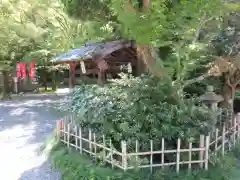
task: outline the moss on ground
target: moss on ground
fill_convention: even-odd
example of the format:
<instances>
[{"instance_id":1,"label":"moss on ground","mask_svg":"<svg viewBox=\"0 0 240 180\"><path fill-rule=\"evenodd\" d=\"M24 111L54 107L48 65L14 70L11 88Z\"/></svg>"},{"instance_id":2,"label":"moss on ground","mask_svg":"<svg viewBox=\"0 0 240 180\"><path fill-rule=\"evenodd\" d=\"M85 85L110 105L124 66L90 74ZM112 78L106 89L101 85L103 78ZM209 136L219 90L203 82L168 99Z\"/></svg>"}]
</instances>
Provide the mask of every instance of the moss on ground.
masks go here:
<instances>
[{"instance_id":1,"label":"moss on ground","mask_svg":"<svg viewBox=\"0 0 240 180\"><path fill-rule=\"evenodd\" d=\"M229 153L223 158L215 158L212 162L209 171L199 170L195 170L190 173L183 171L179 174L177 174L169 169L163 170L165 171L159 170L155 171L151 176L148 171L136 171L138 170L123 173L123 171L110 168L100 164L81 154L73 149L68 149L56 142L56 138L52 136L49 140L45 148L45 152L48 152L52 160L55 167L59 169L62 175L63 180L148 180L146 179L153 180L235 180L240 179L239 169L236 168L237 159L240 153L240 148L233 151Z\"/></svg>"}]
</instances>

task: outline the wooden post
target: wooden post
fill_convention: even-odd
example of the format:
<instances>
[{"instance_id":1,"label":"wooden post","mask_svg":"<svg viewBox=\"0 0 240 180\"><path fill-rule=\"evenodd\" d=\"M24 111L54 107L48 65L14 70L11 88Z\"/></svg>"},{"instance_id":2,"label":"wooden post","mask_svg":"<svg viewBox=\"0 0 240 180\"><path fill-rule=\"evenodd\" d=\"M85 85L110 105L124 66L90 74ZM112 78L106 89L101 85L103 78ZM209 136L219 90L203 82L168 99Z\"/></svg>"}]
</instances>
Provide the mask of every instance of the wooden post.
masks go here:
<instances>
[{"instance_id":1,"label":"wooden post","mask_svg":"<svg viewBox=\"0 0 240 180\"><path fill-rule=\"evenodd\" d=\"M70 145L70 124L68 124L67 127L67 146L69 149Z\"/></svg>"},{"instance_id":2,"label":"wooden post","mask_svg":"<svg viewBox=\"0 0 240 180\"><path fill-rule=\"evenodd\" d=\"M188 170L191 171L192 157L192 142L189 142L189 157Z\"/></svg>"},{"instance_id":3,"label":"wooden post","mask_svg":"<svg viewBox=\"0 0 240 180\"><path fill-rule=\"evenodd\" d=\"M135 152L138 153L139 151L139 144L137 139L136 141L135 148ZM134 160L136 160L136 164L138 164L139 160L138 155L136 155L136 159Z\"/></svg>"},{"instance_id":4,"label":"wooden post","mask_svg":"<svg viewBox=\"0 0 240 180\"><path fill-rule=\"evenodd\" d=\"M75 62L71 62L70 64L69 62L69 86L70 88L74 88L76 83L75 74L76 63Z\"/></svg>"},{"instance_id":5,"label":"wooden post","mask_svg":"<svg viewBox=\"0 0 240 180\"><path fill-rule=\"evenodd\" d=\"M112 142L110 138L110 160L112 168L114 168L113 154L113 151Z\"/></svg>"},{"instance_id":6,"label":"wooden post","mask_svg":"<svg viewBox=\"0 0 240 180\"><path fill-rule=\"evenodd\" d=\"M236 118L237 122L237 140L239 143L240 137L240 113L237 114L237 120Z\"/></svg>"},{"instance_id":7,"label":"wooden post","mask_svg":"<svg viewBox=\"0 0 240 180\"><path fill-rule=\"evenodd\" d=\"M177 143L177 148L176 161L176 171L178 174L180 167L180 153L181 143L180 138L178 138Z\"/></svg>"},{"instance_id":8,"label":"wooden post","mask_svg":"<svg viewBox=\"0 0 240 180\"><path fill-rule=\"evenodd\" d=\"M164 169L164 160L165 162L164 157L165 143L164 138L162 138L162 146L161 151L162 149L161 159L162 169Z\"/></svg>"},{"instance_id":9,"label":"wooden post","mask_svg":"<svg viewBox=\"0 0 240 180\"><path fill-rule=\"evenodd\" d=\"M126 141L121 141L122 156L122 166L124 171L128 170L127 169L127 148Z\"/></svg>"},{"instance_id":10,"label":"wooden post","mask_svg":"<svg viewBox=\"0 0 240 180\"><path fill-rule=\"evenodd\" d=\"M14 87L14 92L17 93L18 93L18 77L13 77Z\"/></svg>"},{"instance_id":11,"label":"wooden post","mask_svg":"<svg viewBox=\"0 0 240 180\"><path fill-rule=\"evenodd\" d=\"M61 135L62 125L62 120L57 120L56 123L56 131L57 139L60 139Z\"/></svg>"},{"instance_id":12,"label":"wooden post","mask_svg":"<svg viewBox=\"0 0 240 180\"><path fill-rule=\"evenodd\" d=\"M217 127L215 134L215 151L217 154L218 142L218 137L219 129Z\"/></svg>"},{"instance_id":13,"label":"wooden post","mask_svg":"<svg viewBox=\"0 0 240 180\"><path fill-rule=\"evenodd\" d=\"M210 137L208 136L206 137L205 150L205 170L208 170L208 166L209 156L209 145Z\"/></svg>"},{"instance_id":14,"label":"wooden post","mask_svg":"<svg viewBox=\"0 0 240 180\"><path fill-rule=\"evenodd\" d=\"M65 143L67 138L65 137L67 136L66 129L66 121L63 121L63 135L64 143Z\"/></svg>"},{"instance_id":15,"label":"wooden post","mask_svg":"<svg viewBox=\"0 0 240 180\"><path fill-rule=\"evenodd\" d=\"M153 140L150 140L150 170L152 174L153 166L152 168L153 162Z\"/></svg>"},{"instance_id":16,"label":"wooden post","mask_svg":"<svg viewBox=\"0 0 240 180\"><path fill-rule=\"evenodd\" d=\"M201 169L202 167L203 169L203 164L204 154L204 150L200 150L199 159L201 162L199 164ZM204 135L200 135L200 144L199 148L202 148L200 149L204 148L204 138L205 140Z\"/></svg>"},{"instance_id":17,"label":"wooden post","mask_svg":"<svg viewBox=\"0 0 240 180\"><path fill-rule=\"evenodd\" d=\"M97 157L97 151L96 140L96 136L94 132L93 136L94 144L94 152L95 160Z\"/></svg>"},{"instance_id":18,"label":"wooden post","mask_svg":"<svg viewBox=\"0 0 240 180\"><path fill-rule=\"evenodd\" d=\"M89 151L92 152L92 133L90 127L89 130Z\"/></svg>"},{"instance_id":19,"label":"wooden post","mask_svg":"<svg viewBox=\"0 0 240 180\"><path fill-rule=\"evenodd\" d=\"M236 117L234 117L234 123L233 136L233 144L235 147L236 143L236 127L237 129Z\"/></svg>"},{"instance_id":20,"label":"wooden post","mask_svg":"<svg viewBox=\"0 0 240 180\"><path fill-rule=\"evenodd\" d=\"M82 155L82 149L83 151L82 144L82 127L80 125L79 130L79 140L80 152Z\"/></svg>"},{"instance_id":21,"label":"wooden post","mask_svg":"<svg viewBox=\"0 0 240 180\"><path fill-rule=\"evenodd\" d=\"M106 148L105 150L106 145L105 136L103 134L103 161L105 161L106 155Z\"/></svg>"},{"instance_id":22,"label":"wooden post","mask_svg":"<svg viewBox=\"0 0 240 180\"><path fill-rule=\"evenodd\" d=\"M222 137L222 154L224 157L225 151L225 123L223 123Z\"/></svg>"},{"instance_id":23,"label":"wooden post","mask_svg":"<svg viewBox=\"0 0 240 180\"><path fill-rule=\"evenodd\" d=\"M75 126L75 141L76 151L78 148L78 129L76 125Z\"/></svg>"}]
</instances>

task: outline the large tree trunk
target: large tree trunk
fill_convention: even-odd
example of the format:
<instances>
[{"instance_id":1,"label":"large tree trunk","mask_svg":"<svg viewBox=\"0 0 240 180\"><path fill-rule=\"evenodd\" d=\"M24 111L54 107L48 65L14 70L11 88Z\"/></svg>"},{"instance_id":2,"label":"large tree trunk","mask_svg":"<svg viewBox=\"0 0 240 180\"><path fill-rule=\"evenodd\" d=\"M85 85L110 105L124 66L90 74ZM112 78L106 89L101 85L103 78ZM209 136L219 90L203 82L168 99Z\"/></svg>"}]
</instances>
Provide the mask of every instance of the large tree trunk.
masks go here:
<instances>
[{"instance_id":1,"label":"large tree trunk","mask_svg":"<svg viewBox=\"0 0 240 180\"><path fill-rule=\"evenodd\" d=\"M9 84L8 77L8 71L2 71L3 85L1 98L2 100L6 100L7 98L7 100L11 99L10 94Z\"/></svg>"},{"instance_id":2,"label":"large tree trunk","mask_svg":"<svg viewBox=\"0 0 240 180\"><path fill-rule=\"evenodd\" d=\"M161 62L157 62L157 57L154 57L153 54L155 53L151 45L149 44L137 44L137 50L138 60L139 60L143 61L146 66L144 72L148 71L153 74L153 75L158 77L163 76L164 72L163 72L164 70L162 66L163 66Z\"/></svg>"},{"instance_id":3,"label":"large tree trunk","mask_svg":"<svg viewBox=\"0 0 240 180\"><path fill-rule=\"evenodd\" d=\"M162 75L161 72L161 70L156 65L155 59L153 56L153 50L151 45L149 44L138 44L138 41L136 46L137 50L138 60L142 61L145 66L140 67L140 64L142 64L138 62L137 69L143 72L151 71L149 72L153 74L153 75L158 76ZM124 1L124 10L127 12L131 11L131 12L135 13L139 13L139 11L147 11L149 8L150 4L150 0L142 0L141 5L142 6L138 9L136 9L134 8L131 0L127 0L129 1ZM139 75L139 72L138 73Z\"/></svg>"}]
</instances>

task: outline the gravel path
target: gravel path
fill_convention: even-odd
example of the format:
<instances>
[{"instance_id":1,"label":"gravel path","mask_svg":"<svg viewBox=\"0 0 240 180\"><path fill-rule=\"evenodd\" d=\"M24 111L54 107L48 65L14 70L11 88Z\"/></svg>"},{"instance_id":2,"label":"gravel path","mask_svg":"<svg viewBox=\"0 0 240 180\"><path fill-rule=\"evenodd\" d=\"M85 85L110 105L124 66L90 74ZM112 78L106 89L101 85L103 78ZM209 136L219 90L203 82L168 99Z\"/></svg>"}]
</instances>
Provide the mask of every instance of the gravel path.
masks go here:
<instances>
[{"instance_id":1,"label":"gravel path","mask_svg":"<svg viewBox=\"0 0 240 180\"><path fill-rule=\"evenodd\" d=\"M31 99L26 99L7 101L0 101L0 171L0 179L3 180L61 180L58 172L52 168L46 156L42 155L40 150L46 138L52 131L55 125L55 120L59 118L57 117L50 112L47 106L53 103L57 103L59 98L53 97L35 97Z\"/></svg>"}]
</instances>

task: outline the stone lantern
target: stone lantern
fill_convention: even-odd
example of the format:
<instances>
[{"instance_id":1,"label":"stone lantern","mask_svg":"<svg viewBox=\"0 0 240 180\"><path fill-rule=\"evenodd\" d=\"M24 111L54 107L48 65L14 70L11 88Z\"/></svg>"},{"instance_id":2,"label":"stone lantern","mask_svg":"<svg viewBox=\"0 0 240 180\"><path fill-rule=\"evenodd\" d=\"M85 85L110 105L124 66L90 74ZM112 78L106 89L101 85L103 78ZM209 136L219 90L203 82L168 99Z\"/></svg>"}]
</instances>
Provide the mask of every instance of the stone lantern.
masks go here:
<instances>
[{"instance_id":1,"label":"stone lantern","mask_svg":"<svg viewBox=\"0 0 240 180\"><path fill-rule=\"evenodd\" d=\"M217 122L217 115L218 103L224 100L224 98L220 95L216 95L218 94L214 93L214 89L213 86L207 86L207 90L201 97L200 95L200 100L209 107L212 111L212 130L215 131L215 127Z\"/></svg>"}]
</instances>

